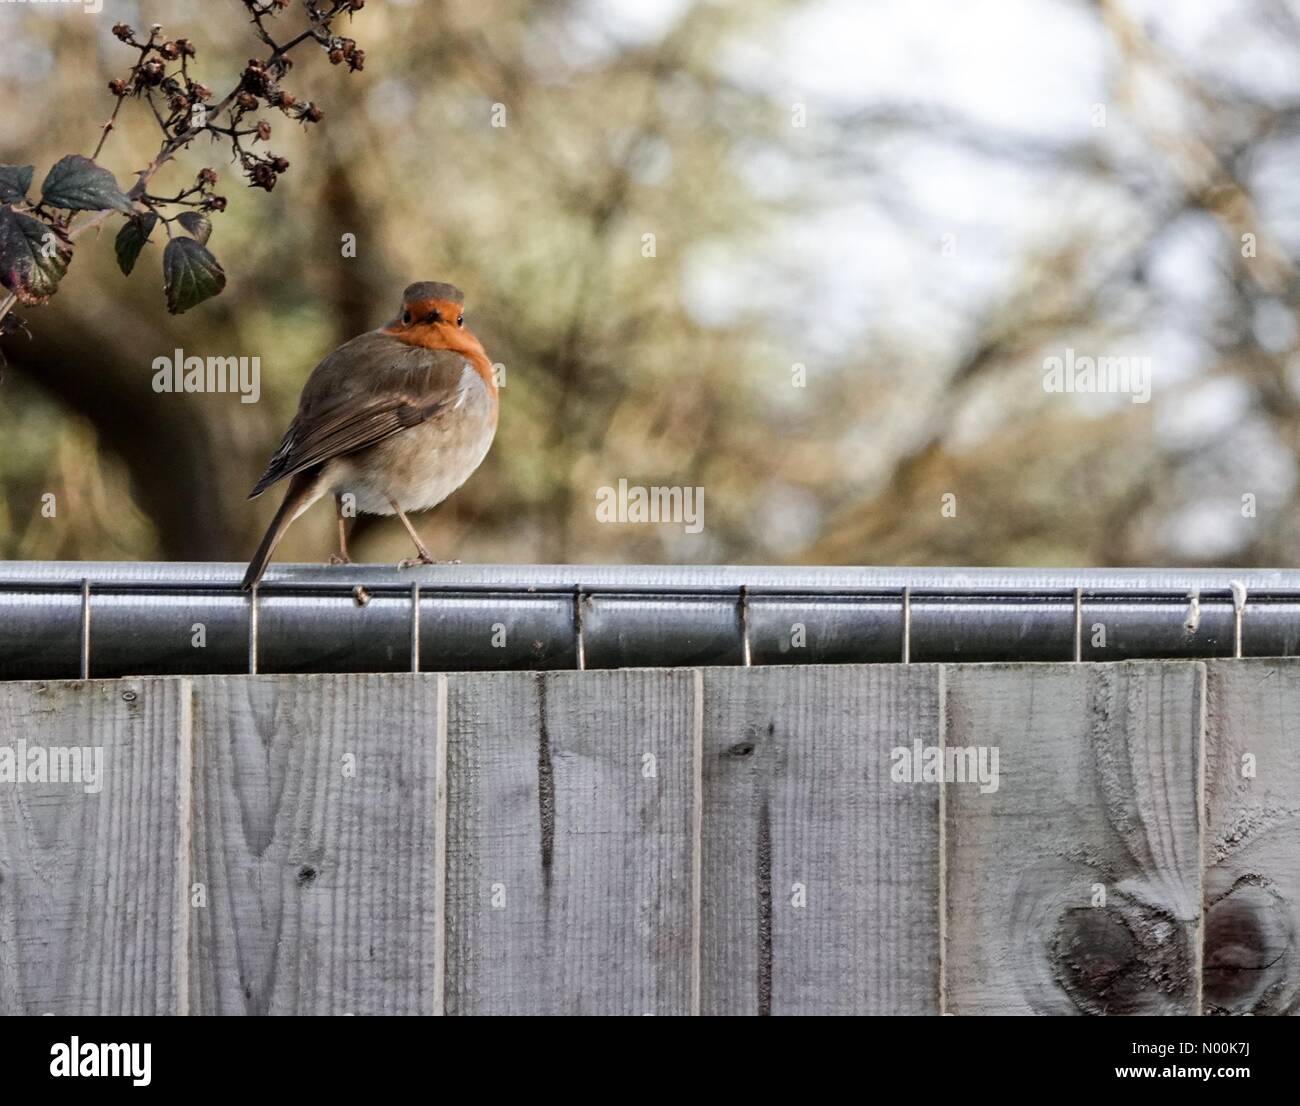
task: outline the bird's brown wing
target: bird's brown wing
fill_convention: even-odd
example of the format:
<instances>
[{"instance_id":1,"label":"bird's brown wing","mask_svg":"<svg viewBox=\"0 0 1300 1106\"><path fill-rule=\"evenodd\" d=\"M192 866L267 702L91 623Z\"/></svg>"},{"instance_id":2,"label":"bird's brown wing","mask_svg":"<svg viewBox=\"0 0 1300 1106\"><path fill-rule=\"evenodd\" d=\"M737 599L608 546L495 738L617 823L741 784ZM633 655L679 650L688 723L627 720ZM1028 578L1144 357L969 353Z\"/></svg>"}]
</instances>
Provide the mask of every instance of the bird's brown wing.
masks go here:
<instances>
[{"instance_id":1,"label":"bird's brown wing","mask_svg":"<svg viewBox=\"0 0 1300 1106\"><path fill-rule=\"evenodd\" d=\"M248 498L253 498L280 479L342 455L362 449L431 418L439 410L455 404L463 387L466 359L456 352L410 346L376 330L352 340L324 359L313 372L305 385L298 413Z\"/></svg>"}]
</instances>

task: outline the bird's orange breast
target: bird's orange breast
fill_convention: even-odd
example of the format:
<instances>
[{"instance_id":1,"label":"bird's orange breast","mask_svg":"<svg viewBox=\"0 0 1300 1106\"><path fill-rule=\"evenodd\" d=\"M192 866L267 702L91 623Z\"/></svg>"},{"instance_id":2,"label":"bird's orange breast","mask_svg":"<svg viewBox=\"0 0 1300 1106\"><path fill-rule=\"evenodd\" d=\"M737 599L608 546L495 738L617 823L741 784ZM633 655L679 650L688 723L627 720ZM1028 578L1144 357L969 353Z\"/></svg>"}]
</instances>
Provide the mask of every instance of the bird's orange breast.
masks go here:
<instances>
[{"instance_id":1,"label":"bird's orange breast","mask_svg":"<svg viewBox=\"0 0 1300 1106\"><path fill-rule=\"evenodd\" d=\"M483 382L494 406L498 397L498 389L492 364L477 337L470 331L453 321L461 317L462 305L456 302L431 298L426 300L406 302L404 316L383 329L383 333L388 334L404 344L432 350L444 350L457 353L467 359Z\"/></svg>"}]
</instances>

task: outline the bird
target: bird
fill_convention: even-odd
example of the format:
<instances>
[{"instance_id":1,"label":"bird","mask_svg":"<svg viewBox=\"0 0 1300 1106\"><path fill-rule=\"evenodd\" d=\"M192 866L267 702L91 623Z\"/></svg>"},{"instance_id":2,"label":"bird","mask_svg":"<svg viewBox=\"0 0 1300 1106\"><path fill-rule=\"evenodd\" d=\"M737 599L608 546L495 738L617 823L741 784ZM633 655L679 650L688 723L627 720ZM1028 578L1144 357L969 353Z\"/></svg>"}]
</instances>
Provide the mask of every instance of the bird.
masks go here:
<instances>
[{"instance_id":1,"label":"bird","mask_svg":"<svg viewBox=\"0 0 1300 1106\"><path fill-rule=\"evenodd\" d=\"M248 498L254 499L275 483L288 478L284 499L249 564L241 585L247 591L259 582L276 547L291 523L326 493L335 495L339 552L330 563L349 563L344 516L347 495L358 513L398 516L414 543L418 556L399 562L399 568L436 563L406 515L436 506L459 488L481 464L493 442L498 421L499 395L493 366L478 339L464 325L464 295L454 284L423 280L405 288L398 313L385 325L353 338L325 357L313 370L303 388L297 413Z\"/></svg>"}]
</instances>

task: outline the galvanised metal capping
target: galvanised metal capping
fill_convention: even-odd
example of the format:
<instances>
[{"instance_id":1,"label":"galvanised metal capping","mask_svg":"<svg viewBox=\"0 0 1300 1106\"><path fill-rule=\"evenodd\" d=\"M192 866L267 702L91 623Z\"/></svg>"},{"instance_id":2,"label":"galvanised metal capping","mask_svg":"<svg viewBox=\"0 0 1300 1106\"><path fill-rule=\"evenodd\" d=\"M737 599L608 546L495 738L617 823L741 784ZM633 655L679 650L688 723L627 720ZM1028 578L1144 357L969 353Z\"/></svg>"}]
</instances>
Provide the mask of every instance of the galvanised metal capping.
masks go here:
<instances>
[{"instance_id":1,"label":"galvanised metal capping","mask_svg":"<svg viewBox=\"0 0 1300 1106\"><path fill-rule=\"evenodd\" d=\"M27 679L254 672L431 671L886 662L1088 661L1300 654L1300 570L1119 570L688 566L426 566L403 570L385 566L276 565L253 594L239 590L243 564L68 562L0 562L0 679Z\"/></svg>"}]
</instances>

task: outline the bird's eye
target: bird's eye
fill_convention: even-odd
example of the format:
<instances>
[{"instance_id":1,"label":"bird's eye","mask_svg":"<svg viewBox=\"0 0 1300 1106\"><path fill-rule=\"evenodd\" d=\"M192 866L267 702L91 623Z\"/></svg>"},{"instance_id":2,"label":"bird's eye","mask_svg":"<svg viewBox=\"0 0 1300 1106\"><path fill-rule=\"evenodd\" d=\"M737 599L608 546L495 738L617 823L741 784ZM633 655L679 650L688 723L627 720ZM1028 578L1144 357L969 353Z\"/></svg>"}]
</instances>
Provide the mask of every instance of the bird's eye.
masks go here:
<instances>
[{"instance_id":1,"label":"bird's eye","mask_svg":"<svg viewBox=\"0 0 1300 1106\"><path fill-rule=\"evenodd\" d=\"M402 321L404 325L410 325L412 316L409 310L403 312L402 317Z\"/></svg>"},{"instance_id":2,"label":"bird's eye","mask_svg":"<svg viewBox=\"0 0 1300 1106\"><path fill-rule=\"evenodd\" d=\"M458 327L463 326L464 321L464 317L462 313L462 315L458 315L456 322Z\"/></svg>"}]
</instances>

